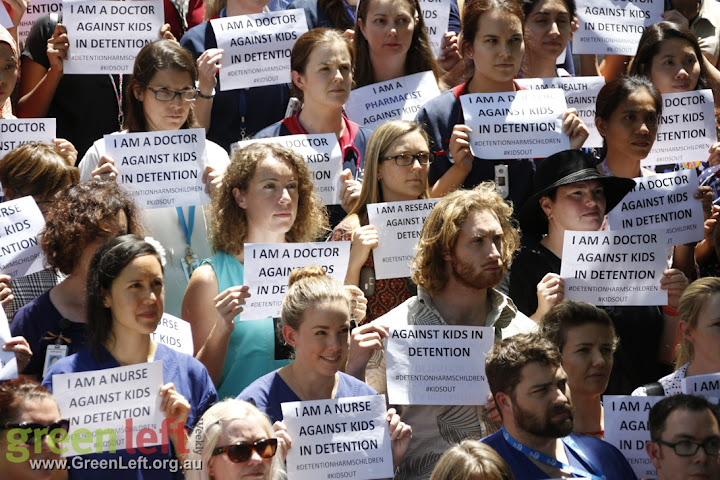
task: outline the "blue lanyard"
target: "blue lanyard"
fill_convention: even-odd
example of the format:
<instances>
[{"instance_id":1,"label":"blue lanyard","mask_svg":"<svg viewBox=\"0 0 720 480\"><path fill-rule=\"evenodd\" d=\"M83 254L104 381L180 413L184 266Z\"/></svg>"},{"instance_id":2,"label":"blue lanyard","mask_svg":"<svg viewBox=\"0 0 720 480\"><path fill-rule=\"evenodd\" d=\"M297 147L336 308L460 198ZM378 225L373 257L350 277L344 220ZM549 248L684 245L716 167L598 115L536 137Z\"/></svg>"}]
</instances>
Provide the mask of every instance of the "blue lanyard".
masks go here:
<instances>
[{"instance_id":1,"label":"blue lanyard","mask_svg":"<svg viewBox=\"0 0 720 480\"><path fill-rule=\"evenodd\" d=\"M350 6L347 0L343 0L343 5L345 10L352 22L353 23L357 22L356 21L356 11L357 7Z\"/></svg>"},{"instance_id":2,"label":"blue lanyard","mask_svg":"<svg viewBox=\"0 0 720 480\"><path fill-rule=\"evenodd\" d=\"M545 454L535 450L521 443L512 437L503 426L501 430L503 437L513 448L530 457L551 466L581 477L593 480L608 480L599 468L592 464L574 440L569 436L562 439L566 446L585 461L589 465L591 469L599 473L600 476L585 471L563 463Z\"/></svg>"},{"instance_id":3,"label":"blue lanyard","mask_svg":"<svg viewBox=\"0 0 720 480\"><path fill-rule=\"evenodd\" d=\"M188 215L189 219L187 223L186 222L182 208L183 207L176 207L177 212L179 220L185 236L187 246L189 247L191 244L191 238L194 226L195 210L195 206L190 206Z\"/></svg>"}]
</instances>

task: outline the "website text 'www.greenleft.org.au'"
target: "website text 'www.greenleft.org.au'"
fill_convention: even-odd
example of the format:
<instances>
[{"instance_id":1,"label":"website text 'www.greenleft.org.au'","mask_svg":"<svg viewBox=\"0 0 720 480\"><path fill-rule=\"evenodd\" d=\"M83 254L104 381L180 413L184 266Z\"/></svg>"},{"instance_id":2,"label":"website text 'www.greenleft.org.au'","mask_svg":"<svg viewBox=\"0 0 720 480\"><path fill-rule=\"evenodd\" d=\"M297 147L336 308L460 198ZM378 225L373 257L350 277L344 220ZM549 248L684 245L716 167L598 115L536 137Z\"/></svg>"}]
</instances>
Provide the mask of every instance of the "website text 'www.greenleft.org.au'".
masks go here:
<instances>
[{"instance_id":1,"label":"website text 'www.greenleft.org.au'","mask_svg":"<svg viewBox=\"0 0 720 480\"><path fill-rule=\"evenodd\" d=\"M150 458L143 456L132 458L117 457L113 458L85 458L80 455L68 458L56 459L29 459L31 470L65 470L71 468L75 470L93 470L97 471L108 470L158 470L176 473L181 471L202 470L202 460L180 460L176 458Z\"/></svg>"}]
</instances>

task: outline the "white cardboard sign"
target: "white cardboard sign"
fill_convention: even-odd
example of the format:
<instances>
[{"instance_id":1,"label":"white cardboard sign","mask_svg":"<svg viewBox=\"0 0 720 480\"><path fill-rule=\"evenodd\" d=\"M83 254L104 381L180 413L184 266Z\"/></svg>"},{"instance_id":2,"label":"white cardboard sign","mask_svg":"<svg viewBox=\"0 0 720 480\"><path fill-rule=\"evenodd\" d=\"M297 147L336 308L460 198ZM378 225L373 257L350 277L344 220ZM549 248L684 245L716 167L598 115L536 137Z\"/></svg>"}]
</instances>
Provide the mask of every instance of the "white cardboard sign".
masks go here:
<instances>
[{"instance_id":1,"label":"white cardboard sign","mask_svg":"<svg viewBox=\"0 0 720 480\"><path fill-rule=\"evenodd\" d=\"M22 198L5 202L0 205L0 272L9 275L13 278L22 277L43 270L44 257L39 242L39 235L46 223L33 197L28 196Z\"/></svg>"},{"instance_id":2,"label":"white cardboard sign","mask_svg":"<svg viewBox=\"0 0 720 480\"><path fill-rule=\"evenodd\" d=\"M70 439L62 444L69 449L63 456L72 456L84 453L97 453L97 441L102 447L102 451L124 450L138 445L138 440L142 437L143 446L163 445L168 443L167 424L161 429L165 415L161 410L159 392L163 384L162 361L91 371L52 375L53 394L64 417L70 420ZM108 430L114 430L115 441L110 444ZM137 433L132 427L144 426ZM76 442L70 441L75 436Z\"/></svg>"},{"instance_id":3,"label":"white cardboard sign","mask_svg":"<svg viewBox=\"0 0 720 480\"><path fill-rule=\"evenodd\" d=\"M30 143L45 143L52 144L52 140L56 137L56 118L28 118L26 119L0 119L0 158L4 157L6 154L22 145Z\"/></svg>"},{"instance_id":4,"label":"white cardboard sign","mask_svg":"<svg viewBox=\"0 0 720 480\"><path fill-rule=\"evenodd\" d=\"M104 1L100 0L74 0L63 2L63 20L70 43L68 58L64 63L64 74L132 74L136 54L146 45L159 39L160 30L164 22L163 0Z\"/></svg>"},{"instance_id":5,"label":"white cardboard sign","mask_svg":"<svg viewBox=\"0 0 720 480\"><path fill-rule=\"evenodd\" d=\"M604 440L619 449L630 465L638 478L657 478L656 471L647 455L645 447L646 443L651 440L647 424L649 412L656 403L666 397L660 396L629 396L603 395L605 430Z\"/></svg>"},{"instance_id":6,"label":"white cardboard sign","mask_svg":"<svg viewBox=\"0 0 720 480\"><path fill-rule=\"evenodd\" d=\"M563 90L568 108L576 108L578 117L586 124L590 134L582 147L602 147L603 139L595 125L595 111L597 95L605 84L605 79L601 76L587 76L585 77L566 77L542 78L519 78L515 80L520 86L530 89L539 90L553 88L559 88Z\"/></svg>"},{"instance_id":7,"label":"white cardboard sign","mask_svg":"<svg viewBox=\"0 0 720 480\"><path fill-rule=\"evenodd\" d=\"M362 126L373 129L390 120L402 120L413 121L422 106L434 97L441 94L432 72L427 71L369 85L352 90L345 106L345 110L348 118Z\"/></svg>"},{"instance_id":8,"label":"white cardboard sign","mask_svg":"<svg viewBox=\"0 0 720 480\"><path fill-rule=\"evenodd\" d=\"M374 264L376 279L384 279L410 277L410 263L414 257L414 250L420 236L420 232L425 220L439 199L425 199L402 202L390 202L367 205L368 219L370 224L375 226L378 233L378 245L373 252Z\"/></svg>"},{"instance_id":9,"label":"white cardboard sign","mask_svg":"<svg viewBox=\"0 0 720 480\"><path fill-rule=\"evenodd\" d=\"M709 148L717 141L715 122L713 95L711 89L662 95L663 109L653 147L649 155L642 161L642 165L651 166L659 164L667 164L703 161L707 160Z\"/></svg>"},{"instance_id":10,"label":"white cardboard sign","mask_svg":"<svg viewBox=\"0 0 720 480\"><path fill-rule=\"evenodd\" d=\"M661 15L664 10L664 2L660 0L645 0L638 2L623 0L577 0L577 15L579 23L579 28L573 35L573 54L616 54L633 56L645 27L662 21Z\"/></svg>"},{"instance_id":11,"label":"white cardboard sign","mask_svg":"<svg viewBox=\"0 0 720 480\"><path fill-rule=\"evenodd\" d=\"M219 79L222 91L228 90L286 83L291 82L290 55L295 41L308 30L306 17L303 9L293 9L280 11L220 18L210 20L217 40L217 46L225 51L219 74Z\"/></svg>"},{"instance_id":12,"label":"white cardboard sign","mask_svg":"<svg viewBox=\"0 0 720 480\"><path fill-rule=\"evenodd\" d=\"M711 374L708 374L686 377L682 379L682 393L693 395L697 395L705 397L712 397L713 399L720 396L720 373L715 373Z\"/></svg>"},{"instance_id":13,"label":"white cardboard sign","mask_svg":"<svg viewBox=\"0 0 720 480\"><path fill-rule=\"evenodd\" d=\"M567 108L564 93L561 89L552 88L541 90L521 90L514 92L509 92L482 94L469 94L460 96L465 124L471 128L470 139L470 147L474 156L479 158L494 159L543 158L570 148L569 139L562 131L562 116Z\"/></svg>"},{"instance_id":14,"label":"white cardboard sign","mask_svg":"<svg viewBox=\"0 0 720 480\"><path fill-rule=\"evenodd\" d=\"M693 168L662 174L635 178L636 186L608 215L610 230L619 230L631 228L665 228L668 239L667 247L702 240L704 236L704 218L701 201L693 197L698 189L697 173Z\"/></svg>"},{"instance_id":15,"label":"white cardboard sign","mask_svg":"<svg viewBox=\"0 0 720 480\"><path fill-rule=\"evenodd\" d=\"M446 0L420 0L420 4L432 51L436 58L440 58L442 42L444 35L448 30L448 26L451 7L450 2Z\"/></svg>"},{"instance_id":16,"label":"white cardboard sign","mask_svg":"<svg viewBox=\"0 0 720 480\"><path fill-rule=\"evenodd\" d=\"M302 156L311 172L313 179L314 190L321 198L324 205L335 205L341 203L340 192L342 184L341 175L343 168L342 154L336 134L329 134L306 134L292 135L270 138L263 138L237 142L232 145L232 153L239 149L255 143L277 143L291 149Z\"/></svg>"},{"instance_id":17,"label":"white cardboard sign","mask_svg":"<svg viewBox=\"0 0 720 480\"><path fill-rule=\"evenodd\" d=\"M158 343L161 343L177 351L193 356L194 350L191 327L187 321L164 312L161 320L156 329L151 335L152 339Z\"/></svg>"},{"instance_id":18,"label":"white cardboard sign","mask_svg":"<svg viewBox=\"0 0 720 480\"><path fill-rule=\"evenodd\" d=\"M366 480L392 477L394 473L391 446L386 417L385 397L381 394L371 396L351 397L301 402L288 402L282 404L283 420L293 441L292 448L288 450L287 459L288 476L294 480L316 480L320 478L351 478L361 480Z\"/></svg>"},{"instance_id":19,"label":"white cardboard sign","mask_svg":"<svg viewBox=\"0 0 720 480\"><path fill-rule=\"evenodd\" d=\"M485 359L494 342L494 329L490 327L476 327L408 325L398 328L391 328L387 339L386 362L386 369L389 403L395 405L475 405L484 404L490 391L485 374Z\"/></svg>"},{"instance_id":20,"label":"white cardboard sign","mask_svg":"<svg viewBox=\"0 0 720 480\"><path fill-rule=\"evenodd\" d=\"M566 231L564 238L561 273L565 286L565 298L570 300L585 301L597 306L610 305L667 305L667 291L659 289L663 272L667 267L667 236L664 230L650 229L629 229L617 231Z\"/></svg>"},{"instance_id":21,"label":"white cardboard sign","mask_svg":"<svg viewBox=\"0 0 720 480\"><path fill-rule=\"evenodd\" d=\"M199 205L208 204L210 200L202 180L207 159L205 147L205 130L201 128L183 130L112 134L104 136L107 154L115 160L115 165L119 173L118 182L131 193L140 207L147 209Z\"/></svg>"},{"instance_id":22,"label":"white cardboard sign","mask_svg":"<svg viewBox=\"0 0 720 480\"><path fill-rule=\"evenodd\" d=\"M295 269L307 266L322 266L327 275L344 284L349 257L350 241L320 242L275 244L244 244L244 281L250 288L251 297L246 301L241 317L242 321L272 317L279 317L281 306L287 290L290 273Z\"/></svg>"}]
</instances>

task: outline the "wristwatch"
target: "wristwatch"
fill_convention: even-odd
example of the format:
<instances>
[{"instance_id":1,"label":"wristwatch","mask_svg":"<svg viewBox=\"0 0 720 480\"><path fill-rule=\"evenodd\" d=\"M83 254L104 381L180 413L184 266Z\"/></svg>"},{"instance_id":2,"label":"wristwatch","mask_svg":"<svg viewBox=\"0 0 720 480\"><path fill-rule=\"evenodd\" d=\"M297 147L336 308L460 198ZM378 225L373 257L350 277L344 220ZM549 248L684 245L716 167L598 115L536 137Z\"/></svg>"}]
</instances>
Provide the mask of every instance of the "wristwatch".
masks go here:
<instances>
[{"instance_id":1,"label":"wristwatch","mask_svg":"<svg viewBox=\"0 0 720 480\"><path fill-rule=\"evenodd\" d=\"M202 92L198 90L198 97L205 99L213 99L213 98L215 95L215 90L214 87L210 95L206 95L202 93Z\"/></svg>"}]
</instances>

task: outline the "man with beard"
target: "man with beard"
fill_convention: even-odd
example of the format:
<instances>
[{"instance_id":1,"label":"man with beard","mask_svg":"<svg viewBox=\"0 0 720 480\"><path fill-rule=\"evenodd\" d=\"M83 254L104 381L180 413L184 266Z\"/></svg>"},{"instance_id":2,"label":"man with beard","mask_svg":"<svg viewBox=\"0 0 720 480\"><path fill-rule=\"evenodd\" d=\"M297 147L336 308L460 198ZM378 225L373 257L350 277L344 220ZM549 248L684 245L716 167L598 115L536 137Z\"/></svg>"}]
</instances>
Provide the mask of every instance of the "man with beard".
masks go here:
<instances>
[{"instance_id":1,"label":"man with beard","mask_svg":"<svg viewBox=\"0 0 720 480\"><path fill-rule=\"evenodd\" d=\"M389 328L410 325L449 325L494 327L495 341L523 332L535 330L537 325L517 309L508 297L495 290L519 245L519 233L511 222L512 210L496 192L494 183L486 182L470 190L460 190L449 194L438 202L424 223L413 264L412 281L418 285L418 294L376 320L353 331L347 372L367 382L381 394L387 394L386 369L382 342L388 335ZM477 404L465 406L435 406L421 405L395 406L405 422L413 427L413 441L395 476L396 480L428 479L436 462L449 446L466 438L479 438L495 431L500 425L487 418L486 399L478 399ZM439 372L443 367L443 357L436 359Z\"/></svg>"},{"instance_id":2,"label":"man with beard","mask_svg":"<svg viewBox=\"0 0 720 480\"><path fill-rule=\"evenodd\" d=\"M572 434L574 417L566 375L561 365L561 355L557 347L548 340L535 333L518 335L500 342L493 347L486 359L486 374L495 402L503 420L503 426L500 431L482 440L497 451L512 469L515 478L526 480L577 477L614 480L636 479L632 469L619 450L610 444L591 436Z\"/></svg>"},{"instance_id":3,"label":"man with beard","mask_svg":"<svg viewBox=\"0 0 720 480\"><path fill-rule=\"evenodd\" d=\"M666 398L655 404L649 414L648 427L652 441L646 443L646 451L657 471L657 480L716 479L720 479L720 413L717 407L702 397L678 394Z\"/></svg>"}]
</instances>

